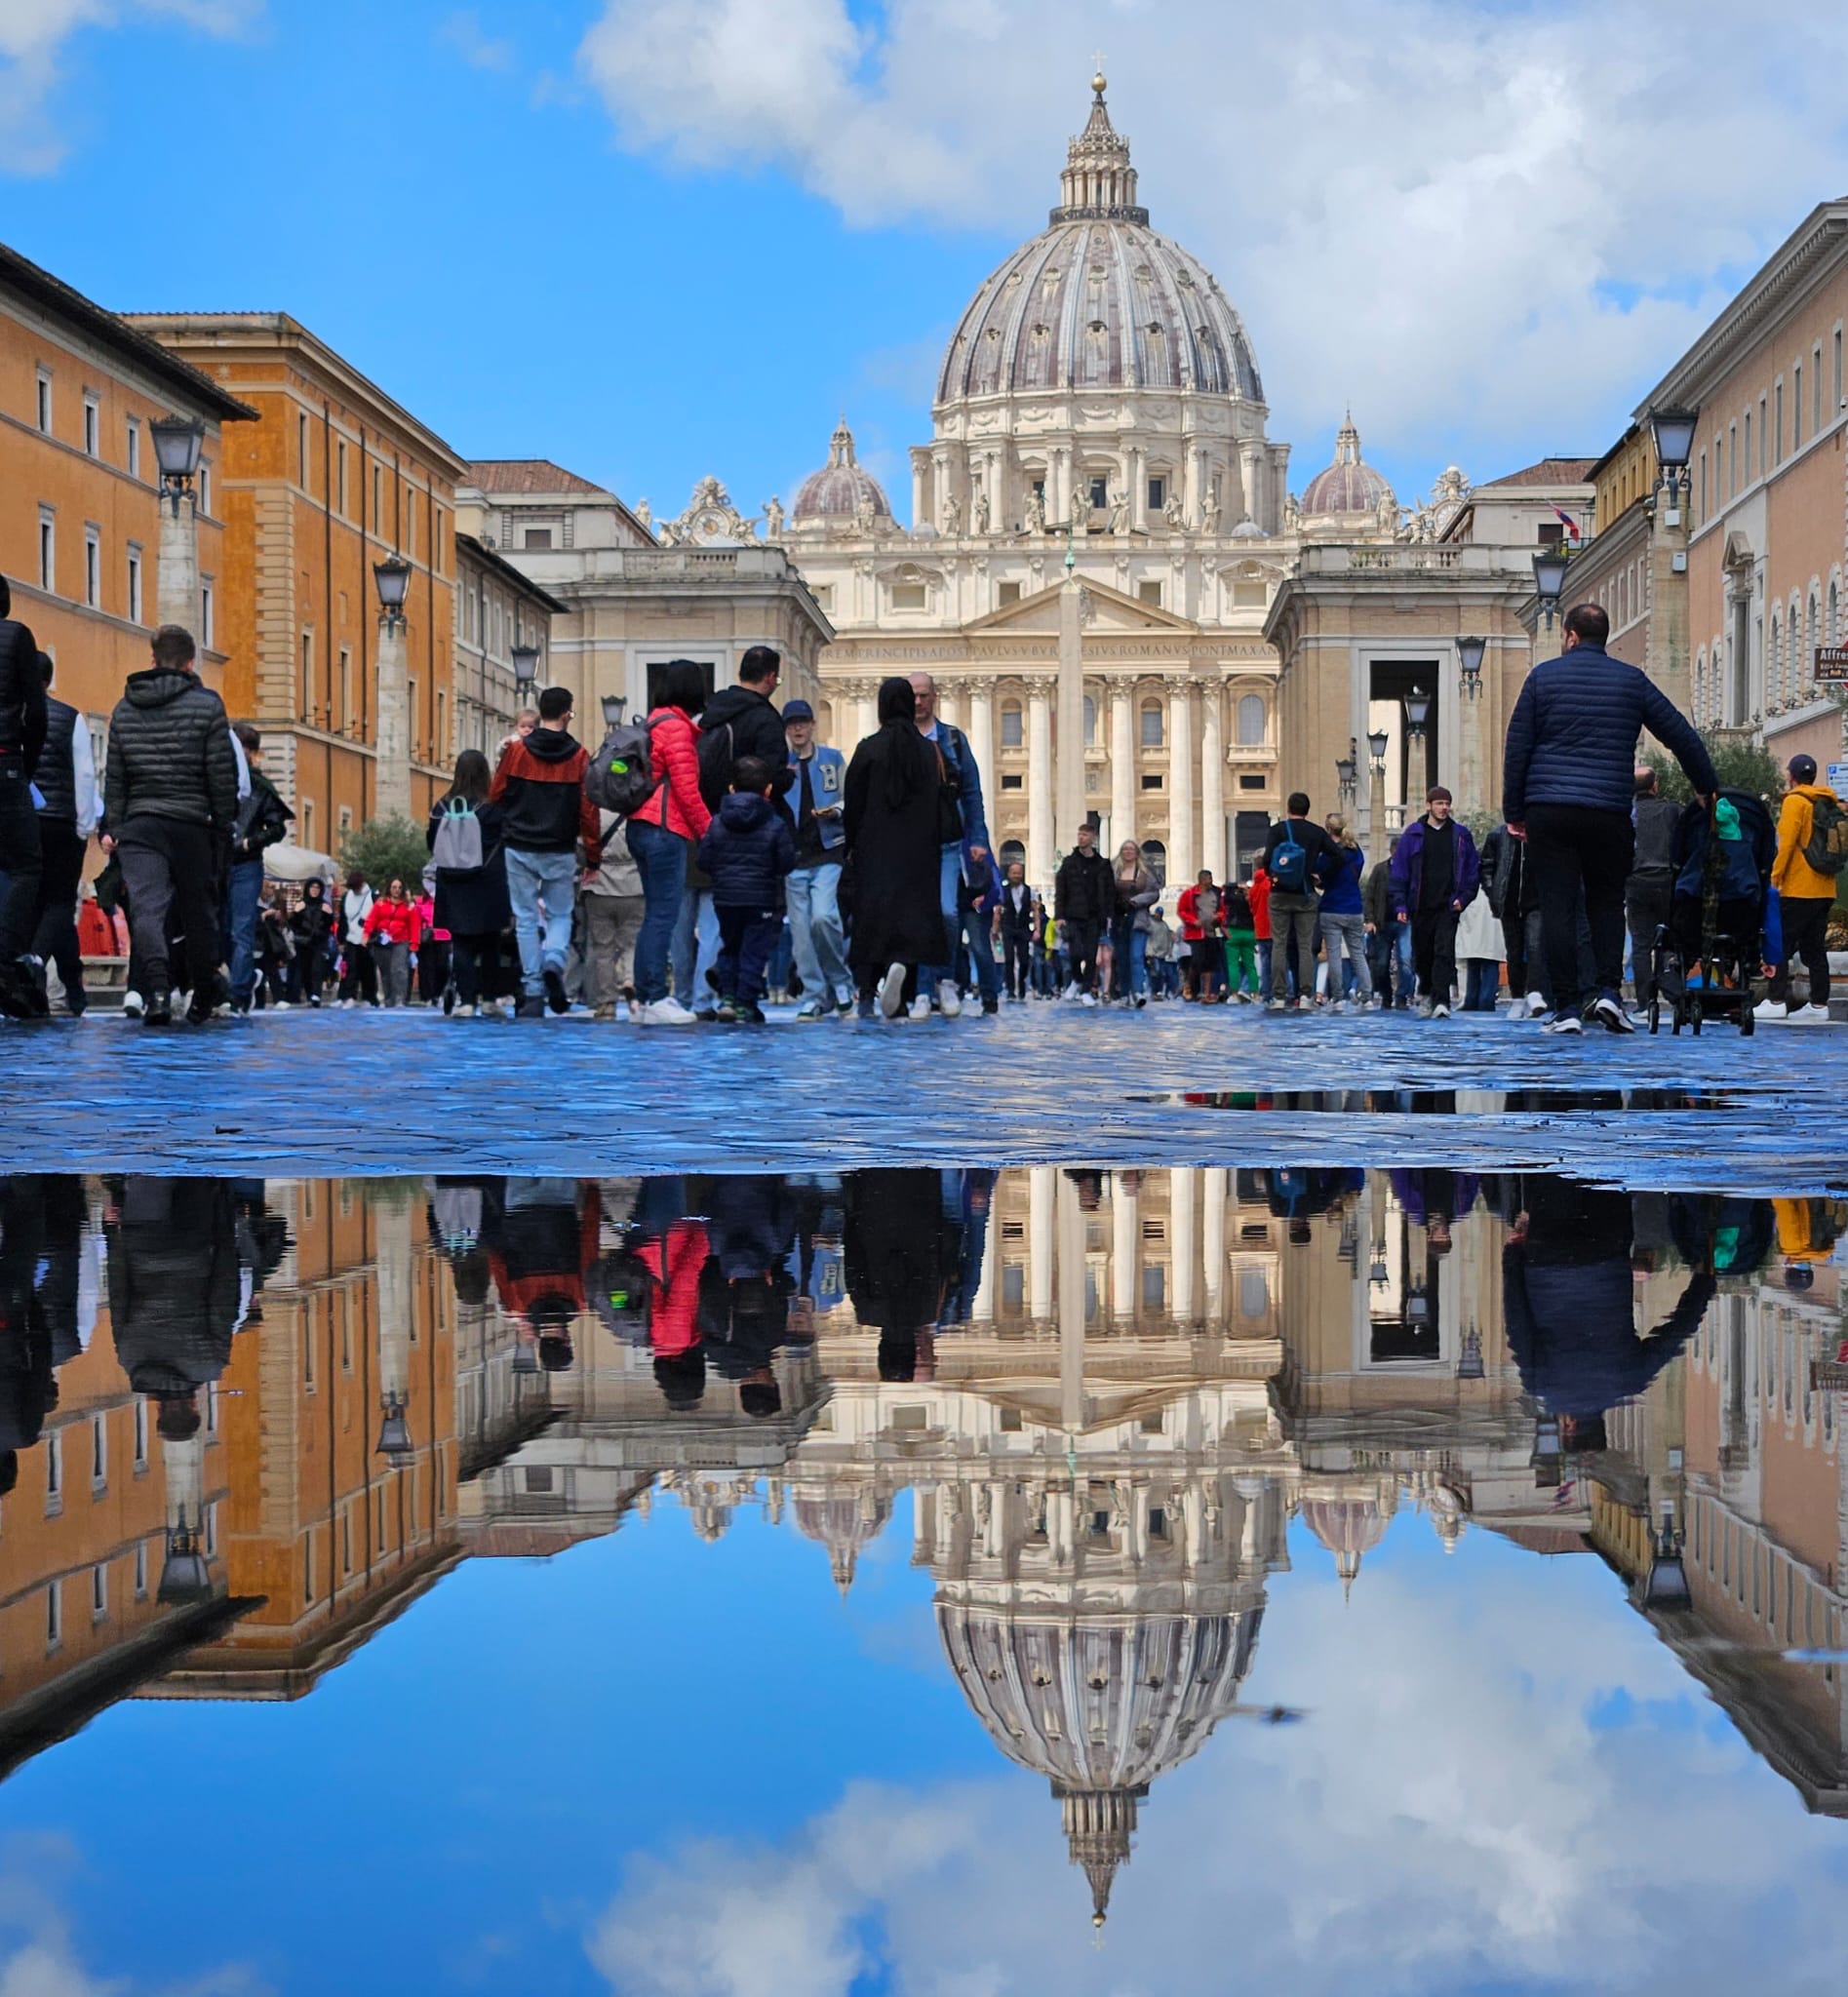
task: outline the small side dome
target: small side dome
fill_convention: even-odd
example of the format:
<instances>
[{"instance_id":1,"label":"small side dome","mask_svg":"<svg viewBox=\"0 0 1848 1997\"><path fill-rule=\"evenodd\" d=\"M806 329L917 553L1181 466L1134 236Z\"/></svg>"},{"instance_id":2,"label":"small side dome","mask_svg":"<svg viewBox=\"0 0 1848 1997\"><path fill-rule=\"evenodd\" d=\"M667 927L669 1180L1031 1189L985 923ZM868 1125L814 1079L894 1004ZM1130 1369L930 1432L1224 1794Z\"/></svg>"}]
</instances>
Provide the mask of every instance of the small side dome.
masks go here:
<instances>
[{"instance_id":1,"label":"small side dome","mask_svg":"<svg viewBox=\"0 0 1848 1997\"><path fill-rule=\"evenodd\" d=\"M1377 514L1382 499L1392 498L1392 488L1382 474L1362 461L1359 435L1349 412L1338 434L1334 461L1309 481L1301 501L1301 512L1307 516Z\"/></svg>"},{"instance_id":2,"label":"small side dome","mask_svg":"<svg viewBox=\"0 0 1848 1997\"><path fill-rule=\"evenodd\" d=\"M796 496L791 520L794 526L861 519L889 524L892 518L888 500L878 481L857 463L852 436L844 413L832 437L828 462L804 480Z\"/></svg>"}]
</instances>

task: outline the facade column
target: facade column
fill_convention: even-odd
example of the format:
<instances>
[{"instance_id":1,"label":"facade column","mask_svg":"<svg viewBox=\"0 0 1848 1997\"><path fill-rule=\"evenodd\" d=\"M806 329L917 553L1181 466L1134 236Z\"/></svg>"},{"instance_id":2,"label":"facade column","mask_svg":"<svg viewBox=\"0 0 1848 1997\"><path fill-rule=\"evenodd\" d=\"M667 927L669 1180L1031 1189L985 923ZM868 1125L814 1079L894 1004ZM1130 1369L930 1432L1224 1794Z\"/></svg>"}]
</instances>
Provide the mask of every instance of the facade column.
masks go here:
<instances>
[{"instance_id":1,"label":"facade column","mask_svg":"<svg viewBox=\"0 0 1848 1997\"><path fill-rule=\"evenodd\" d=\"M1196 1312L1198 1250L1197 1218L1197 1171L1190 1167L1174 1167L1170 1173L1171 1307L1174 1317L1183 1322L1191 1321Z\"/></svg>"},{"instance_id":2,"label":"facade column","mask_svg":"<svg viewBox=\"0 0 1848 1997\"><path fill-rule=\"evenodd\" d=\"M402 615L388 615L379 622L376 657L375 740L374 817L380 818L410 818L411 792L407 627Z\"/></svg>"},{"instance_id":3,"label":"facade column","mask_svg":"<svg viewBox=\"0 0 1848 1997\"><path fill-rule=\"evenodd\" d=\"M928 451L917 447L911 453L912 487L912 525L914 529L923 525L934 525L927 512L928 495L925 476L929 461Z\"/></svg>"},{"instance_id":4,"label":"facade column","mask_svg":"<svg viewBox=\"0 0 1848 1997\"><path fill-rule=\"evenodd\" d=\"M1128 482L1126 496L1128 503L1126 520L1130 529L1139 530L1146 528L1146 505L1147 482L1144 470L1144 453L1141 447L1131 447L1126 453L1126 475Z\"/></svg>"},{"instance_id":5,"label":"facade column","mask_svg":"<svg viewBox=\"0 0 1848 1997\"><path fill-rule=\"evenodd\" d=\"M938 680L938 712L941 719L953 724L966 729L963 682L945 677Z\"/></svg>"},{"instance_id":6,"label":"facade column","mask_svg":"<svg viewBox=\"0 0 1848 1997\"><path fill-rule=\"evenodd\" d=\"M1030 881L1043 892L1050 892L1053 877L1052 807L1053 786L1051 725L1051 682L1038 675L1028 682L1028 868Z\"/></svg>"},{"instance_id":7,"label":"facade column","mask_svg":"<svg viewBox=\"0 0 1848 1997\"><path fill-rule=\"evenodd\" d=\"M1222 733L1224 684L1214 681L1201 686L1201 838L1199 865L1212 870L1215 880L1224 883L1230 877L1226 847L1226 816L1224 791L1225 759Z\"/></svg>"},{"instance_id":8,"label":"facade column","mask_svg":"<svg viewBox=\"0 0 1848 1997\"><path fill-rule=\"evenodd\" d=\"M1126 840L1138 837L1135 830L1136 778L1134 748L1133 681L1116 678L1109 683L1110 720L1111 806L1110 844L1113 852Z\"/></svg>"},{"instance_id":9,"label":"facade column","mask_svg":"<svg viewBox=\"0 0 1848 1997\"><path fill-rule=\"evenodd\" d=\"M971 1308L972 1321L980 1323L992 1323L995 1315L995 1274L999 1243L995 1202L991 1193L989 1204L979 1221L982 1236L982 1271Z\"/></svg>"},{"instance_id":10,"label":"facade column","mask_svg":"<svg viewBox=\"0 0 1848 1997\"><path fill-rule=\"evenodd\" d=\"M1176 894L1194 881L1198 869L1195 854L1195 755L1193 742L1190 687L1184 680L1169 686L1169 798L1168 881Z\"/></svg>"},{"instance_id":11,"label":"facade column","mask_svg":"<svg viewBox=\"0 0 1848 1997\"><path fill-rule=\"evenodd\" d=\"M1228 1168L1211 1166L1202 1171L1204 1287L1205 1312L1209 1325L1223 1326L1226 1314L1224 1291L1226 1269L1226 1225L1230 1184Z\"/></svg>"},{"instance_id":12,"label":"facade column","mask_svg":"<svg viewBox=\"0 0 1848 1997\"><path fill-rule=\"evenodd\" d=\"M856 684L857 741L873 734L877 728L877 682L870 680L862 680Z\"/></svg>"},{"instance_id":13,"label":"facade column","mask_svg":"<svg viewBox=\"0 0 1848 1997\"><path fill-rule=\"evenodd\" d=\"M985 788L985 798L991 817L991 834L994 830L992 820L999 807L999 781L995 766L994 702L996 681L983 675L963 682L968 696L966 730L973 755Z\"/></svg>"},{"instance_id":14,"label":"facade column","mask_svg":"<svg viewBox=\"0 0 1848 1997\"><path fill-rule=\"evenodd\" d=\"M1246 441L1239 446L1243 489L1244 517L1263 527L1263 510L1265 503L1263 481L1262 447L1255 441Z\"/></svg>"},{"instance_id":15,"label":"facade column","mask_svg":"<svg viewBox=\"0 0 1848 1997\"><path fill-rule=\"evenodd\" d=\"M1086 1278L1085 1217L1080 1205L1078 1186L1062 1171L1056 1178L1058 1251L1058 1313L1062 1424L1073 1436L1087 1427L1088 1410L1084 1380Z\"/></svg>"},{"instance_id":16,"label":"facade column","mask_svg":"<svg viewBox=\"0 0 1848 1997\"><path fill-rule=\"evenodd\" d=\"M181 492L163 495L160 502L156 585L157 615L160 622L177 624L192 634L202 653L205 636L201 630L201 598L197 546L196 500L190 488Z\"/></svg>"}]
</instances>

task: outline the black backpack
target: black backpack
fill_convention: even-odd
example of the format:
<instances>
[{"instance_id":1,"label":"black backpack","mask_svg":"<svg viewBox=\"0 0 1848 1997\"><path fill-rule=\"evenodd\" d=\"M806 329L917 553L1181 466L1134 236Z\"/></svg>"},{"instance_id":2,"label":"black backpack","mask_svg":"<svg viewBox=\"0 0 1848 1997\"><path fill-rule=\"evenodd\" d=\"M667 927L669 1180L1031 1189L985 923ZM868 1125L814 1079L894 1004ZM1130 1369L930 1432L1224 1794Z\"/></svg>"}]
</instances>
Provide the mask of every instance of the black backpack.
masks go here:
<instances>
[{"instance_id":1,"label":"black backpack","mask_svg":"<svg viewBox=\"0 0 1848 1997\"><path fill-rule=\"evenodd\" d=\"M584 794L596 807L628 818L645 803L663 780L653 771L651 750L651 722L644 719L611 726L595 755L589 760L584 776Z\"/></svg>"},{"instance_id":2,"label":"black backpack","mask_svg":"<svg viewBox=\"0 0 1848 1997\"><path fill-rule=\"evenodd\" d=\"M732 723L727 722L710 730L702 729L697 738L700 795L710 812L718 812L731 785L736 762Z\"/></svg>"},{"instance_id":3,"label":"black backpack","mask_svg":"<svg viewBox=\"0 0 1848 1997\"><path fill-rule=\"evenodd\" d=\"M1832 796L1812 797L1812 833L1803 849L1804 860L1817 873L1831 877L1840 874L1848 860L1848 814Z\"/></svg>"}]
</instances>

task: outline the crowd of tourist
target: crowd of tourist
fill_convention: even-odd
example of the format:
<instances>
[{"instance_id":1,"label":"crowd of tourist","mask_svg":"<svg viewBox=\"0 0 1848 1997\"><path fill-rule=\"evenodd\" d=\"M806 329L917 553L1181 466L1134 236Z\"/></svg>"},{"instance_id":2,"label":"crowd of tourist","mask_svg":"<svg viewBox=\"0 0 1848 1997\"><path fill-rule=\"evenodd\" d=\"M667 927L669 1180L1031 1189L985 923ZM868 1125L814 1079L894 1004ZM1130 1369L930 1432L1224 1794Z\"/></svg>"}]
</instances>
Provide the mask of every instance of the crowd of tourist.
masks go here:
<instances>
[{"instance_id":1,"label":"crowd of tourist","mask_svg":"<svg viewBox=\"0 0 1848 1997\"><path fill-rule=\"evenodd\" d=\"M1140 1008L1154 1002L1261 1005L1272 1011L1412 1009L1431 1019L1506 1008L1559 1035L1634 1028L1624 986L1627 930L1632 1002L1649 1005L1686 858L1688 818L1635 756L1645 730L1676 758L1717 838L1740 835L1702 738L1646 675L1607 653L1608 617L1592 604L1565 617L1562 652L1528 675L1508 725L1503 819L1478 842L1440 784L1384 851L1366 852L1343 813L1317 814L1300 791L1233 881L1203 870L1175 893L1132 839L1104 853L1093 821L1079 826L1049 886L996 858L976 758L924 672L880 685L877 730L847 753L820 740L809 703L775 701L782 661L768 646L745 652L736 685L709 695L701 668L684 659L661 669L647 719L611 727L595 753L576 738L570 691L545 688L491 764L466 750L426 826L427 862L409 879L271 881L263 855L288 837L292 814L263 772L261 738L198 679L190 634L163 626L114 712L100 786L76 711L51 694L52 666L22 623L0 617L0 1010L27 1018L49 1010L48 962L72 1013L85 1007L82 957L119 954L126 912L129 1009L151 1025L264 1006L430 1006L456 1018L590 1011L650 1027L765 1022L767 1001L796 999L796 1015L922 1020L1036 1001ZM1772 978L1760 1018L1828 1019L1828 926L1848 849L1848 818L1808 757L1795 757L1748 945L1751 970ZM106 859L95 884L80 881L93 833ZM1790 956L1807 968L1807 1002L1791 1006Z\"/></svg>"}]
</instances>

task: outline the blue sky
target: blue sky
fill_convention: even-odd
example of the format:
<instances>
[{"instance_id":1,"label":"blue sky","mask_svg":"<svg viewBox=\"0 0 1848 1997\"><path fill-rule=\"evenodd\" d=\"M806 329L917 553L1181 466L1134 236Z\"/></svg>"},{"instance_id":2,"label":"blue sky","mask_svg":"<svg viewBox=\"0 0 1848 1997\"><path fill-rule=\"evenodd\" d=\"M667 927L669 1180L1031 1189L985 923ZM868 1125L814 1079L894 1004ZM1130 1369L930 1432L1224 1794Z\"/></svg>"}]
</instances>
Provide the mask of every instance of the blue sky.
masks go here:
<instances>
[{"instance_id":1,"label":"blue sky","mask_svg":"<svg viewBox=\"0 0 1848 1997\"><path fill-rule=\"evenodd\" d=\"M979 277L1042 221L1099 48L1156 221L1206 258L1245 316L1297 486L1324 461L1349 400L1369 450L1410 498L1451 460L1478 479L1554 450L1599 450L1711 311L1818 199L1848 191L1848 114L1828 80L1848 58L1848 24L1829 10L1775 9L1743 66L1731 10L1689 0L1669 39L1648 0L1565 0L1548 9L1449 0L1331 0L1311 19L1193 0L578 0L572 4L239 0L10 0L0 11L0 237L116 307L287 307L471 455L545 453L673 512L701 474L717 472L748 513L818 462L843 405L904 513L907 445L924 440L938 351ZM189 110L180 139L163 137L160 119L178 92ZM191 227L163 227L155 197L176 199Z\"/></svg>"}]
</instances>

